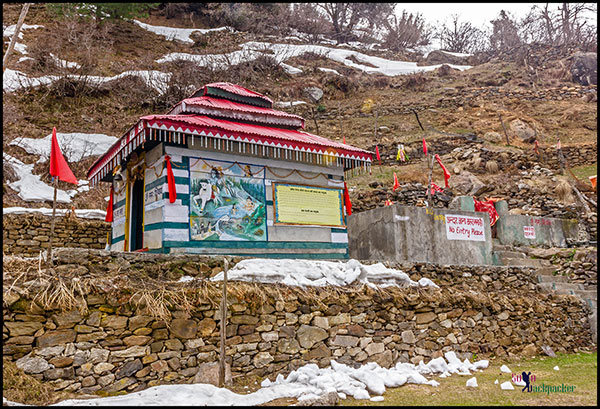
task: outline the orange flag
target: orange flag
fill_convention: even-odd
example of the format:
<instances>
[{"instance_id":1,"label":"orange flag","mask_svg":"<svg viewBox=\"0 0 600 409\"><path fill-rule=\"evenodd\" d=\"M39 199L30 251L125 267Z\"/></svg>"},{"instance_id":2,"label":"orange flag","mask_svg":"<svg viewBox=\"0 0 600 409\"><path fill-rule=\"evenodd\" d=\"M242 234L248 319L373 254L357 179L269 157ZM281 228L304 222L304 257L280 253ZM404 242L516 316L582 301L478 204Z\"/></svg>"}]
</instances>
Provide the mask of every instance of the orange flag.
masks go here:
<instances>
[{"instance_id":1,"label":"orange flag","mask_svg":"<svg viewBox=\"0 0 600 409\"><path fill-rule=\"evenodd\" d=\"M51 145L50 164L50 175L54 177L58 177L58 181L59 180L77 185L78 183L77 179L72 172L69 167L60 149L57 139L55 126L53 129Z\"/></svg>"},{"instance_id":2,"label":"orange flag","mask_svg":"<svg viewBox=\"0 0 600 409\"><path fill-rule=\"evenodd\" d=\"M399 185L396 173L394 171L394 184L393 189L394 191L401 186Z\"/></svg>"}]
</instances>

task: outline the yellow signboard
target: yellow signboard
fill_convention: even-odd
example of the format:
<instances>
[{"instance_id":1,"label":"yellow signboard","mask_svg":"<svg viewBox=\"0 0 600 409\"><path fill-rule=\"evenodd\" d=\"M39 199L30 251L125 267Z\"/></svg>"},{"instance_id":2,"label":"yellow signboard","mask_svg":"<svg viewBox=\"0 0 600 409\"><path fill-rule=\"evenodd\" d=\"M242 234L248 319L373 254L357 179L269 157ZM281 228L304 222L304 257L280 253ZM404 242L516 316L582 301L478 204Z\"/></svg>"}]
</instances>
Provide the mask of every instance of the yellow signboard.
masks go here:
<instances>
[{"instance_id":1,"label":"yellow signboard","mask_svg":"<svg viewBox=\"0 0 600 409\"><path fill-rule=\"evenodd\" d=\"M273 192L275 215L275 223L282 224L320 225L327 226L344 226L342 208L342 190L340 189L305 186L290 184L273 183Z\"/></svg>"}]
</instances>

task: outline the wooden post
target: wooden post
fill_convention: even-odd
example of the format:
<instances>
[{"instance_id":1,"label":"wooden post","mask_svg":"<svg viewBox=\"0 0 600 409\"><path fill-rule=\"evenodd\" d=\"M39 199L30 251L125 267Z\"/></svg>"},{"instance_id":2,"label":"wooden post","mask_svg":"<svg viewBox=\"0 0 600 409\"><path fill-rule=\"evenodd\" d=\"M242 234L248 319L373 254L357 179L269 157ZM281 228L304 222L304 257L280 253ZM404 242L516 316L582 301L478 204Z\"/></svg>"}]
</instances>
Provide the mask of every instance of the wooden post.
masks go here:
<instances>
[{"instance_id":1,"label":"wooden post","mask_svg":"<svg viewBox=\"0 0 600 409\"><path fill-rule=\"evenodd\" d=\"M224 259L224 270L223 289L223 293L221 305L221 315L220 338L220 351L219 374L219 387L223 387L225 382L225 357L226 326L227 310L227 283L228 261L226 257Z\"/></svg>"},{"instance_id":2,"label":"wooden post","mask_svg":"<svg viewBox=\"0 0 600 409\"><path fill-rule=\"evenodd\" d=\"M316 133L319 134L319 130L318 125L316 118L316 115L313 107L311 105L311 110L314 123L315 123L316 129Z\"/></svg>"},{"instance_id":3,"label":"wooden post","mask_svg":"<svg viewBox=\"0 0 600 409\"><path fill-rule=\"evenodd\" d=\"M49 245L47 257L47 263L50 264L52 263L52 247L54 234L55 224L56 203L57 199L58 176L53 177L54 181L54 190L53 207L51 223L51 228L49 241Z\"/></svg>"},{"instance_id":4,"label":"wooden post","mask_svg":"<svg viewBox=\"0 0 600 409\"><path fill-rule=\"evenodd\" d=\"M11 40L4 57L3 62L3 72L6 70L8 61L11 54L13 50L25 18L29 8L32 3L25 3L22 8L17 24L15 28L15 32Z\"/></svg>"},{"instance_id":5,"label":"wooden post","mask_svg":"<svg viewBox=\"0 0 600 409\"><path fill-rule=\"evenodd\" d=\"M429 152L428 169L428 175L427 196L427 207L432 207L432 201L431 186L432 180L433 160L433 153Z\"/></svg>"},{"instance_id":6,"label":"wooden post","mask_svg":"<svg viewBox=\"0 0 600 409\"><path fill-rule=\"evenodd\" d=\"M507 146L510 146L509 138L507 132L507 131L502 119L501 114L497 114L499 115L499 119L503 128L504 134L505 134L506 142Z\"/></svg>"}]
</instances>

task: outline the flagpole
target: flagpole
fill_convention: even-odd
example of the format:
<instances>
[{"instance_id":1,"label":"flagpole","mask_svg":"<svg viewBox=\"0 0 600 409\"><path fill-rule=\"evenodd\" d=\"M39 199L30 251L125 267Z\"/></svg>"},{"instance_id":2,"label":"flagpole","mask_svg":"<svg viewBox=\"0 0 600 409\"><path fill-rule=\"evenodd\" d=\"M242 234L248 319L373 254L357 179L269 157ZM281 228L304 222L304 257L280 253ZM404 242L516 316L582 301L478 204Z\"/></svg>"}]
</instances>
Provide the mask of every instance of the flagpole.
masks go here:
<instances>
[{"instance_id":1,"label":"flagpole","mask_svg":"<svg viewBox=\"0 0 600 409\"><path fill-rule=\"evenodd\" d=\"M58 176L55 177L53 177L54 181L54 190L53 207L51 224L51 228L49 242L49 246L47 258L47 263L52 264L52 248L53 240L55 225L56 203L57 199Z\"/></svg>"}]
</instances>

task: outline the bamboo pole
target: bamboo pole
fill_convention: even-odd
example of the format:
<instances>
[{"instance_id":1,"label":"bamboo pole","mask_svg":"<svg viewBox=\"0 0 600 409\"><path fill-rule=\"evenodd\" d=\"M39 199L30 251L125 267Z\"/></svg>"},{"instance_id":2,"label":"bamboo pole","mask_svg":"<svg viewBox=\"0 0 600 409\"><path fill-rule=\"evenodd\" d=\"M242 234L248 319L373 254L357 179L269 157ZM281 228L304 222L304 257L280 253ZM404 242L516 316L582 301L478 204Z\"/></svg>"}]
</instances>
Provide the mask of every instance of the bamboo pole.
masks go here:
<instances>
[{"instance_id":1,"label":"bamboo pole","mask_svg":"<svg viewBox=\"0 0 600 409\"><path fill-rule=\"evenodd\" d=\"M228 260L226 256L224 259L224 268L223 291L221 306L221 315L220 338L220 351L219 374L219 382L218 380L219 387L223 387L225 382L225 358L226 360L225 352L226 330L227 306L227 284Z\"/></svg>"},{"instance_id":2,"label":"bamboo pole","mask_svg":"<svg viewBox=\"0 0 600 409\"><path fill-rule=\"evenodd\" d=\"M51 224L51 228L49 241L49 245L47 259L47 263L50 264L52 263L52 248L55 226L56 203L57 201L58 179L58 176L53 177L54 181L54 191L53 206Z\"/></svg>"},{"instance_id":3,"label":"bamboo pole","mask_svg":"<svg viewBox=\"0 0 600 409\"><path fill-rule=\"evenodd\" d=\"M498 114L499 118L500 121L503 128L504 134L505 134L506 142L507 146L510 146L509 138L508 135L504 122L503 122L501 114Z\"/></svg>"},{"instance_id":4,"label":"bamboo pole","mask_svg":"<svg viewBox=\"0 0 600 409\"><path fill-rule=\"evenodd\" d=\"M26 15L30 6L30 5L34 3L25 3L22 8L15 30L15 32L11 40L3 59L3 74L6 69L9 58L13 50L15 45Z\"/></svg>"}]
</instances>

